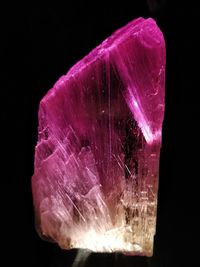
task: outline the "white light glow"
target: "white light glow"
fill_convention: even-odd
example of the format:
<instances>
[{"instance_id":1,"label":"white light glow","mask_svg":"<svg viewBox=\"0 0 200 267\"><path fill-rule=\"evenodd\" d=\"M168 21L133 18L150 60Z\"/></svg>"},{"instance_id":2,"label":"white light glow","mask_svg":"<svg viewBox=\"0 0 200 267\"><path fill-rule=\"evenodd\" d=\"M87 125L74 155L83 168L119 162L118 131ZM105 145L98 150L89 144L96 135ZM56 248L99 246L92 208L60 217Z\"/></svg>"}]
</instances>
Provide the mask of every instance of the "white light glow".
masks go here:
<instances>
[{"instance_id":1,"label":"white light glow","mask_svg":"<svg viewBox=\"0 0 200 267\"><path fill-rule=\"evenodd\" d=\"M87 232L83 232L83 235L81 235L79 241L78 239L78 244L74 244L76 248L76 246L93 251L102 252L124 251L129 252L139 252L143 249L137 244L132 244L131 242L127 242L124 238L124 233L129 230L128 229L124 230L126 229L117 228L110 231L108 231L104 234L98 233L94 230L92 229Z\"/></svg>"},{"instance_id":2,"label":"white light glow","mask_svg":"<svg viewBox=\"0 0 200 267\"><path fill-rule=\"evenodd\" d=\"M130 96L130 104L129 106L134 116L136 121L137 121L138 125L140 128L143 134L145 139L148 144L152 144L153 142L158 140L161 136L161 132L159 131L157 131L154 133L153 134L150 128L149 124L146 118L145 117L144 113L141 109L135 98L132 93L129 87L128 89Z\"/></svg>"}]
</instances>

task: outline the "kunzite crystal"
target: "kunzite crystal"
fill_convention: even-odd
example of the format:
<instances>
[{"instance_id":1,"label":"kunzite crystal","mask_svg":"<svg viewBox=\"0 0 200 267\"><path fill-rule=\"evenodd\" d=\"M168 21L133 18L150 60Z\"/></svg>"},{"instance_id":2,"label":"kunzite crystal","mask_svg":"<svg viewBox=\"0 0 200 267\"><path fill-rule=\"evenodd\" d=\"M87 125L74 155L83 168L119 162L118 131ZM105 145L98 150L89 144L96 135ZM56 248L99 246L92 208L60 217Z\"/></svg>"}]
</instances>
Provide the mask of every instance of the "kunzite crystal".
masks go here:
<instances>
[{"instance_id":1,"label":"kunzite crystal","mask_svg":"<svg viewBox=\"0 0 200 267\"><path fill-rule=\"evenodd\" d=\"M110 252L117 251L134 255L152 255L153 241L155 231L160 148L161 144L161 134L164 111L165 44L162 34L153 19L147 19L139 18L117 31L69 70L67 74L61 77L53 87L41 101L39 109L39 118L38 141L35 152L35 170L32 180L32 186L37 225L41 235L57 243L64 249L77 248L82 248L100 252Z\"/></svg>"}]
</instances>

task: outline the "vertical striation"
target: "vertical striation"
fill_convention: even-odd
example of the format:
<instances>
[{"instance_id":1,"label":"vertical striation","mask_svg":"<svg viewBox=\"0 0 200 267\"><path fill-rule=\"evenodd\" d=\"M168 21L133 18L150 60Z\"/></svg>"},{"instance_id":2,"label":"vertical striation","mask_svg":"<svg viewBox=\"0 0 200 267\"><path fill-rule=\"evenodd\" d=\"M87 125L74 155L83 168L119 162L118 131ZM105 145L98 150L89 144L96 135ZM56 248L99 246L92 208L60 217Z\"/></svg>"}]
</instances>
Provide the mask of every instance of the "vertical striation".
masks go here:
<instances>
[{"instance_id":1,"label":"vertical striation","mask_svg":"<svg viewBox=\"0 0 200 267\"><path fill-rule=\"evenodd\" d=\"M134 255L142 255L151 256L155 231L159 165L159 158L161 143L162 124L164 112L165 45L163 36L153 19L138 18L117 31L70 69L68 73L60 78L53 87L40 102L39 113L38 141L35 151L35 170L32 179L32 186L37 226L40 234L57 243L64 249L77 248L82 248L100 252L111 252L118 251Z\"/></svg>"}]
</instances>

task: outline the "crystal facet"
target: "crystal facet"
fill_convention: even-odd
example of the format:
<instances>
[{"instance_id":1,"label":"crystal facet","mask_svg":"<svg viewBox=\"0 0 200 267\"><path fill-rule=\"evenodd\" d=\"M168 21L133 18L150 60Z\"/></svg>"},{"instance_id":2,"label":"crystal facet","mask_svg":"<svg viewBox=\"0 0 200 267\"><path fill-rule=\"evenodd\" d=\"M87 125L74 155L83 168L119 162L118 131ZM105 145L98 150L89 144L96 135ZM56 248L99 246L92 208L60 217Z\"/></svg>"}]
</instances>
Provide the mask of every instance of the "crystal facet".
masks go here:
<instances>
[{"instance_id":1,"label":"crystal facet","mask_svg":"<svg viewBox=\"0 0 200 267\"><path fill-rule=\"evenodd\" d=\"M152 255L153 240L155 232L158 180L159 158L161 143L161 134L164 108L165 43L161 32L153 19L138 18L117 31L69 70L67 74L61 77L53 87L41 101L39 109L38 141L35 152L35 170L32 180L32 186L37 226L40 234L57 243L64 249L77 248L82 248L100 252L110 252L117 251L134 255Z\"/></svg>"}]
</instances>

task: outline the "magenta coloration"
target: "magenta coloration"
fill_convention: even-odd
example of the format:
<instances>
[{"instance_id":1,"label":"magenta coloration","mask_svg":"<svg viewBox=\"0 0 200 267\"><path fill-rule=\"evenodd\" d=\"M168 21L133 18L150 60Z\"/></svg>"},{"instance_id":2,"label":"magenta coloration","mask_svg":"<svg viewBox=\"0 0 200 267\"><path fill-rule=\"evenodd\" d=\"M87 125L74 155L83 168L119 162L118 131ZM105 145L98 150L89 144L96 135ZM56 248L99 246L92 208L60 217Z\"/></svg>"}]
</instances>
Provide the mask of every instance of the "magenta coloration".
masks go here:
<instances>
[{"instance_id":1,"label":"magenta coloration","mask_svg":"<svg viewBox=\"0 0 200 267\"><path fill-rule=\"evenodd\" d=\"M155 233L158 179L162 124L164 112L165 43L162 34L153 19L147 19L139 18L117 31L69 70L53 87L41 101L39 109L39 118L38 141L35 152L35 170L32 180L32 185L37 224L40 234L56 242L64 249L81 248L102 252L109 252L118 251L134 255L152 255L154 234Z\"/></svg>"}]
</instances>

